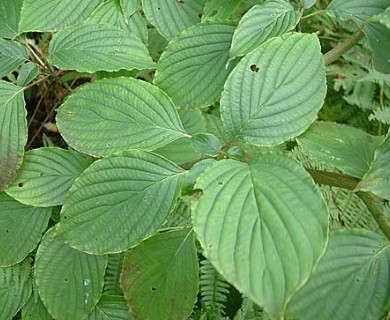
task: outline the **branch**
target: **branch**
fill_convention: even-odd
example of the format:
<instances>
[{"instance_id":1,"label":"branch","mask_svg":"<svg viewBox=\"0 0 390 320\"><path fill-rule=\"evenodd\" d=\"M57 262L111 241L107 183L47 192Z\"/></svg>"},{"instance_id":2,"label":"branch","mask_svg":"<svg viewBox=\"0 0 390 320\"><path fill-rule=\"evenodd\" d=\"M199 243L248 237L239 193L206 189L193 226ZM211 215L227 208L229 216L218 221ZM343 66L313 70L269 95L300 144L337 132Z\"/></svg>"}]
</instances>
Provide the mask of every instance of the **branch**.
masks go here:
<instances>
[{"instance_id":1,"label":"branch","mask_svg":"<svg viewBox=\"0 0 390 320\"><path fill-rule=\"evenodd\" d=\"M340 43L335 47L323 55L325 62L326 65L328 65L335 61L348 51L361 40L364 38L364 33L360 30L356 31L351 37L343 42Z\"/></svg>"},{"instance_id":2,"label":"branch","mask_svg":"<svg viewBox=\"0 0 390 320\"><path fill-rule=\"evenodd\" d=\"M319 170L305 168L312 177L316 183L346 189L351 191L355 190L358 183L359 179L339 173L334 172L330 172Z\"/></svg>"}]
</instances>

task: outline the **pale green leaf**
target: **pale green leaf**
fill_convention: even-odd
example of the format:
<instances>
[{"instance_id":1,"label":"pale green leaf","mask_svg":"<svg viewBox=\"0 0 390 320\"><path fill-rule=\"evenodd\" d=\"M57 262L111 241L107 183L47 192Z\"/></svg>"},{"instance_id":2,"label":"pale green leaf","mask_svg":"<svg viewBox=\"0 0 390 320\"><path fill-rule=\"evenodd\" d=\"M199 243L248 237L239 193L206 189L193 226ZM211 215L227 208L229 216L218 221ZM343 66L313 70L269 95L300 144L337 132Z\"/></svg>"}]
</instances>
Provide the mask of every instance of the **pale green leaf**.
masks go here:
<instances>
[{"instance_id":1,"label":"pale green leaf","mask_svg":"<svg viewBox=\"0 0 390 320\"><path fill-rule=\"evenodd\" d=\"M186 137L187 138L180 138L162 147L154 150L154 152L163 156L177 164L182 164L195 161L201 159L201 154L194 150L191 143L191 139ZM205 120L201 111L197 109L179 109L178 112L185 131L192 135L203 132L206 132Z\"/></svg>"},{"instance_id":2,"label":"pale green leaf","mask_svg":"<svg viewBox=\"0 0 390 320\"><path fill-rule=\"evenodd\" d=\"M147 22L144 16L139 12L135 12L128 20L128 27L131 32L141 39L143 43L148 44L149 34L149 32Z\"/></svg>"},{"instance_id":3,"label":"pale green leaf","mask_svg":"<svg viewBox=\"0 0 390 320\"><path fill-rule=\"evenodd\" d=\"M390 291L389 287L390 277L390 246L388 241L379 234L365 230L342 230L330 234L328 247L317 269L308 282L292 299L288 307L288 313L303 320L330 320L343 320L347 319L360 320L380 320L388 312Z\"/></svg>"},{"instance_id":4,"label":"pale green leaf","mask_svg":"<svg viewBox=\"0 0 390 320\"><path fill-rule=\"evenodd\" d=\"M25 205L18 202L4 193L0 193L0 249L0 266L9 266L20 262L37 246L48 224L51 213L51 208L39 208Z\"/></svg>"},{"instance_id":5,"label":"pale green leaf","mask_svg":"<svg viewBox=\"0 0 390 320\"><path fill-rule=\"evenodd\" d=\"M300 0L300 1L305 9L307 9L313 6L316 2L316 0Z\"/></svg>"},{"instance_id":6,"label":"pale green leaf","mask_svg":"<svg viewBox=\"0 0 390 320\"><path fill-rule=\"evenodd\" d=\"M204 13L201 21L210 20L227 19L231 18L232 13L236 10L242 1L243 0L206 0L206 2L204 8Z\"/></svg>"},{"instance_id":7,"label":"pale green leaf","mask_svg":"<svg viewBox=\"0 0 390 320\"><path fill-rule=\"evenodd\" d=\"M52 320L51 316L48 312L46 308L40 298L38 294L35 292L30 298L22 309L22 320Z\"/></svg>"},{"instance_id":8,"label":"pale green leaf","mask_svg":"<svg viewBox=\"0 0 390 320\"><path fill-rule=\"evenodd\" d=\"M11 1L7 0L2 2L0 5L0 37L7 38L12 38L20 32L18 27L20 18L20 14L23 3L23 0L13 0Z\"/></svg>"},{"instance_id":9,"label":"pale green leaf","mask_svg":"<svg viewBox=\"0 0 390 320\"><path fill-rule=\"evenodd\" d=\"M214 159L204 159L194 164L191 168L186 174L182 184L182 194L189 194L194 193L194 192L193 188L195 184L198 177L208 168L215 164L216 160Z\"/></svg>"},{"instance_id":10,"label":"pale green leaf","mask_svg":"<svg viewBox=\"0 0 390 320\"><path fill-rule=\"evenodd\" d=\"M54 318L60 320L66 320L83 319L92 311L100 298L103 286L104 276L107 260L105 256L96 256L87 254L74 249L65 244L61 241L54 238L54 229L50 229L43 238L36 255L36 260L34 266L34 273L39 294L44 304Z\"/></svg>"},{"instance_id":11,"label":"pale green leaf","mask_svg":"<svg viewBox=\"0 0 390 320\"><path fill-rule=\"evenodd\" d=\"M390 199L390 134L375 152L374 160L371 165L368 171L364 176L360 183L358 184L357 189L366 191L370 191L386 199Z\"/></svg>"},{"instance_id":12,"label":"pale green leaf","mask_svg":"<svg viewBox=\"0 0 390 320\"><path fill-rule=\"evenodd\" d=\"M120 5L122 9L123 14L125 17L129 17L131 16L140 8L141 4L141 0L120 0Z\"/></svg>"},{"instance_id":13,"label":"pale green leaf","mask_svg":"<svg viewBox=\"0 0 390 320\"><path fill-rule=\"evenodd\" d=\"M218 155L220 151L223 146L219 139L215 136L211 134L207 133L198 133L200 134L193 135L191 139L191 144L192 142L193 149L203 155L214 157L218 156Z\"/></svg>"},{"instance_id":14,"label":"pale green leaf","mask_svg":"<svg viewBox=\"0 0 390 320\"><path fill-rule=\"evenodd\" d=\"M183 32L171 41L159 60L155 80L155 84L165 91L179 107L193 107L206 106L212 104L219 96L221 92L225 81L232 67L227 65L230 45L234 29L233 24L226 22L207 22L191 27Z\"/></svg>"},{"instance_id":15,"label":"pale green leaf","mask_svg":"<svg viewBox=\"0 0 390 320\"><path fill-rule=\"evenodd\" d=\"M146 240L136 247L127 252L125 256L121 278L121 284L134 319L166 320L175 319L185 319L189 317L196 299L198 288L198 263L194 235L191 229L185 229L160 233Z\"/></svg>"},{"instance_id":16,"label":"pale green leaf","mask_svg":"<svg viewBox=\"0 0 390 320\"><path fill-rule=\"evenodd\" d=\"M385 26L390 29L390 8L389 6L386 10L375 16L370 19L370 21L374 21L379 22Z\"/></svg>"},{"instance_id":17,"label":"pale green leaf","mask_svg":"<svg viewBox=\"0 0 390 320\"><path fill-rule=\"evenodd\" d=\"M132 150L114 156L96 161L82 173L70 190L61 212L61 221L57 230L57 234L73 247L86 252L95 254L106 253L114 253L124 251L138 243L155 232L167 218L175 206L184 174L184 170L164 158L152 153L136 150Z\"/></svg>"},{"instance_id":18,"label":"pale green leaf","mask_svg":"<svg viewBox=\"0 0 390 320\"><path fill-rule=\"evenodd\" d=\"M362 178L369 168L374 158L374 153L378 146L382 143L383 139L380 137L373 136L359 129L344 125L328 122L317 122L312 125L305 133L298 137L298 143L301 147L303 152L311 157L324 163L329 164L347 174L355 177Z\"/></svg>"},{"instance_id":19,"label":"pale green leaf","mask_svg":"<svg viewBox=\"0 0 390 320\"><path fill-rule=\"evenodd\" d=\"M168 41L174 38L177 34L191 26L200 22L200 17L204 6L205 0L142 0L143 9L146 17Z\"/></svg>"},{"instance_id":20,"label":"pale green leaf","mask_svg":"<svg viewBox=\"0 0 390 320\"><path fill-rule=\"evenodd\" d=\"M390 4L390 0L333 0L327 8L327 10L330 15L342 20L350 20L352 19L360 23L367 19L384 11Z\"/></svg>"},{"instance_id":21,"label":"pale green leaf","mask_svg":"<svg viewBox=\"0 0 390 320\"><path fill-rule=\"evenodd\" d=\"M55 147L34 149L26 152L24 158L22 165L14 182L5 190L7 194L22 203L29 205L40 207L49 207L63 204L69 189L81 172L89 166L92 161L74 151L62 149Z\"/></svg>"},{"instance_id":22,"label":"pale green leaf","mask_svg":"<svg viewBox=\"0 0 390 320\"><path fill-rule=\"evenodd\" d=\"M92 155L103 156L127 149L136 148L151 150L161 147L181 137L188 137L183 128L180 119L173 103L165 93L151 84L131 78L121 78L103 79L79 88L59 109L57 116L57 124L63 137L73 148Z\"/></svg>"},{"instance_id":23,"label":"pale green leaf","mask_svg":"<svg viewBox=\"0 0 390 320\"><path fill-rule=\"evenodd\" d=\"M39 72L38 66L35 63L31 62L27 62L20 68L17 79L17 85L20 86L25 86L28 84L38 76Z\"/></svg>"},{"instance_id":24,"label":"pale green leaf","mask_svg":"<svg viewBox=\"0 0 390 320\"><path fill-rule=\"evenodd\" d=\"M61 69L73 69L81 72L112 71L117 71L121 69L131 70L132 69L147 69L156 67L149 54L146 47L138 37L128 31L109 25L101 25L89 23L83 23L58 32L54 35L49 47L49 62Z\"/></svg>"},{"instance_id":25,"label":"pale green leaf","mask_svg":"<svg viewBox=\"0 0 390 320\"><path fill-rule=\"evenodd\" d=\"M239 23L237 28L234 33L230 53L230 57L234 57L244 55L251 51L269 39L273 37L279 36L294 28L300 19L300 13L296 10L288 2L281 0L269 0L263 4L253 6L242 18Z\"/></svg>"},{"instance_id":26,"label":"pale green leaf","mask_svg":"<svg viewBox=\"0 0 390 320\"><path fill-rule=\"evenodd\" d=\"M100 300L92 312L88 317L87 320L129 320L133 319L129 312L127 304L123 297L124 296L112 295L102 295Z\"/></svg>"},{"instance_id":27,"label":"pale green leaf","mask_svg":"<svg viewBox=\"0 0 390 320\"><path fill-rule=\"evenodd\" d=\"M31 259L27 258L21 263L8 267L0 268L0 319L9 320L13 319L13 317L27 301L31 294L32 286L31 275Z\"/></svg>"},{"instance_id":28,"label":"pale green leaf","mask_svg":"<svg viewBox=\"0 0 390 320\"><path fill-rule=\"evenodd\" d=\"M62 29L76 23L84 21L100 3L100 0L77 1L71 0L24 0L21 15L19 27L21 32L34 31L53 31Z\"/></svg>"},{"instance_id":29,"label":"pale green leaf","mask_svg":"<svg viewBox=\"0 0 390 320\"><path fill-rule=\"evenodd\" d=\"M27 140L27 126L25 105L22 88L7 82L0 80L0 191L3 190L15 179L17 171L21 164L24 152L24 147Z\"/></svg>"},{"instance_id":30,"label":"pale green leaf","mask_svg":"<svg viewBox=\"0 0 390 320\"><path fill-rule=\"evenodd\" d=\"M373 112L369 117L370 120L374 120L379 121L388 125L390 125L390 107L384 107L383 109L379 109L373 110Z\"/></svg>"},{"instance_id":31,"label":"pale green leaf","mask_svg":"<svg viewBox=\"0 0 390 320\"><path fill-rule=\"evenodd\" d=\"M226 82L221 98L221 116L225 127L236 139L261 146L275 146L304 132L315 119L318 112L322 106L326 93L326 78L324 61L321 52L320 44L316 35L294 33L271 39L244 57L230 74Z\"/></svg>"},{"instance_id":32,"label":"pale green leaf","mask_svg":"<svg viewBox=\"0 0 390 320\"><path fill-rule=\"evenodd\" d=\"M369 44L373 51L373 60L375 69L380 72L387 74L390 74L390 54L389 56L390 48L390 29L380 23L372 22L365 25L363 30L367 37ZM389 1L390 6L390 0Z\"/></svg>"},{"instance_id":33,"label":"pale green leaf","mask_svg":"<svg viewBox=\"0 0 390 320\"><path fill-rule=\"evenodd\" d=\"M26 48L22 45L20 43L9 40L5 40L0 38L0 78L12 72L18 68L28 57L28 52Z\"/></svg>"},{"instance_id":34,"label":"pale green leaf","mask_svg":"<svg viewBox=\"0 0 390 320\"><path fill-rule=\"evenodd\" d=\"M286 304L299 287L306 282L324 251L327 242L328 224L328 213L325 203L310 176L296 161L281 153L265 154L247 164L232 160L222 160L205 171L199 178L195 187L203 191L199 201L194 203L192 216L195 231L206 256L222 276L246 296L264 308L276 319L282 318Z\"/></svg>"}]
</instances>

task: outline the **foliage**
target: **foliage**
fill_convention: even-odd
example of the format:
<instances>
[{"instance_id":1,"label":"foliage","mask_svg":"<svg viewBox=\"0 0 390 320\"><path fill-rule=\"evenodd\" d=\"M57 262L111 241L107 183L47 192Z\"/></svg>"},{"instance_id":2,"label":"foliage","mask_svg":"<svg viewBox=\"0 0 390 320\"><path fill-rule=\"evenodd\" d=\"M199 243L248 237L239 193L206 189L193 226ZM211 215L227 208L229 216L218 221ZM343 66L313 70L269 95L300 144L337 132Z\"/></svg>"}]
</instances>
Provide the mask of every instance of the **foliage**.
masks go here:
<instances>
[{"instance_id":1,"label":"foliage","mask_svg":"<svg viewBox=\"0 0 390 320\"><path fill-rule=\"evenodd\" d=\"M0 319L70 320L191 319L201 320L280 319L390 319L390 134L388 130L390 122L390 0L85 0L3 0L0 11Z\"/></svg>"}]
</instances>

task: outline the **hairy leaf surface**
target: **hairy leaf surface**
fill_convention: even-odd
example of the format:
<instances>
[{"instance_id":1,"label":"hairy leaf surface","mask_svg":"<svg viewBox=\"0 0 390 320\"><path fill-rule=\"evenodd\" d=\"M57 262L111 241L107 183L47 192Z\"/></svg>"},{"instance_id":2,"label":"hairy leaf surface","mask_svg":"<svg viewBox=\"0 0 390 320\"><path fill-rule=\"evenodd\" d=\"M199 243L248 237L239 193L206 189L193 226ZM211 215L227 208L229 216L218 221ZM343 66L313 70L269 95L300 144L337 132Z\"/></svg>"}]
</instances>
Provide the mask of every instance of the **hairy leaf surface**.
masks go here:
<instances>
[{"instance_id":1,"label":"hairy leaf surface","mask_svg":"<svg viewBox=\"0 0 390 320\"><path fill-rule=\"evenodd\" d=\"M28 253L35 249L39 242L48 224L51 213L51 208L39 208L25 205L18 202L4 193L0 193L0 251L0 266L10 266L24 260Z\"/></svg>"},{"instance_id":2,"label":"hairy leaf surface","mask_svg":"<svg viewBox=\"0 0 390 320\"><path fill-rule=\"evenodd\" d=\"M71 246L83 251L96 254L121 252L126 250L152 234L161 226L175 206L185 172L178 166L162 157L152 153L136 150L130 150L112 157L98 160L82 173L70 190L61 213L61 221L57 230L57 234L66 240Z\"/></svg>"},{"instance_id":3,"label":"hairy leaf surface","mask_svg":"<svg viewBox=\"0 0 390 320\"><path fill-rule=\"evenodd\" d=\"M194 234L191 229L186 229L166 232L154 235L126 253L121 278L121 284L127 301L135 319L167 320L174 319L188 319L196 299L198 288L198 262L194 238Z\"/></svg>"},{"instance_id":4,"label":"hairy leaf surface","mask_svg":"<svg viewBox=\"0 0 390 320\"><path fill-rule=\"evenodd\" d=\"M223 277L245 295L268 311L273 316L278 319L282 317L286 304L299 287L306 282L324 251L327 242L328 224L328 215L325 203L311 178L299 164L289 157L282 154L265 154L247 164L232 160L222 160L205 171L197 181L195 188L204 191L199 201L194 204L192 216L195 231L204 251L205 255Z\"/></svg>"},{"instance_id":5,"label":"hairy leaf surface","mask_svg":"<svg viewBox=\"0 0 390 320\"><path fill-rule=\"evenodd\" d=\"M230 51L230 57L234 57L244 55L251 51L272 37L279 36L294 28L299 21L300 15L289 3L282 0L270 0L262 4L253 6L241 19L236 30L235 30Z\"/></svg>"},{"instance_id":6,"label":"hairy leaf surface","mask_svg":"<svg viewBox=\"0 0 390 320\"><path fill-rule=\"evenodd\" d=\"M382 319L388 309L390 291L388 284L390 280L390 246L388 241L379 234L365 230L342 230L330 234L329 245L317 269L307 283L292 299L288 307L288 312L304 320L310 320L314 319L323 320L333 319L338 320L350 319L359 320L371 320Z\"/></svg>"},{"instance_id":7,"label":"hairy leaf surface","mask_svg":"<svg viewBox=\"0 0 390 320\"><path fill-rule=\"evenodd\" d=\"M87 254L74 249L65 244L60 240L54 239L54 229L52 228L44 236L37 252L34 271L37 287L42 300L45 305L53 317L59 320L66 320L83 319L90 313L100 299L103 286L104 276L107 260L105 256L96 256Z\"/></svg>"},{"instance_id":8,"label":"hairy leaf surface","mask_svg":"<svg viewBox=\"0 0 390 320\"><path fill-rule=\"evenodd\" d=\"M374 158L375 149L384 141L381 137L373 136L359 129L347 126L329 122L319 122L312 125L305 133L298 137L298 142L301 147L303 152L320 161L331 165L347 174L360 178L367 172Z\"/></svg>"},{"instance_id":9,"label":"hairy leaf surface","mask_svg":"<svg viewBox=\"0 0 390 320\"><path fill-rule=\"evenodd\" d=\"M163 146L181 137L188 137L183 128L178 114L173 103L167 95L156 87L148 83L131 78L124 78L104 79L84 86L71 96L67 100L58 110L57 123L64 138L72 147L85 153L97 156L105 156L120 151L133 148L152 150Z\"/></svg>"},{"instance_id":10,"label":"hairy leaf surface","mask_svg":"<svg viewBox=\"0 0 390 320\"><path fill-rule=\"evenodd\" d=\"M101 0L91 0L78 2L73 0L24 0L21 15L19 28L21 32L34 31L55 31L57 30L85 20L99 4Z\"/></svg>"},{"instance_id":11,"label":"hairy leaf surface","mask_svg":"<svg viewBox=\"0 0 390 320\"><path fill-rule=\"evenodd\" d=\"M24 147L27 140L27 129L25 104L23 94L22 88L5 81L0 81L0 191L5 189L16 177L16 173L21 164L24 152Z\"/></svg>"},{"instance_id":12,"label":"hairy leaf surface","mask_svg":"<svg viewBox=\"0 0 390 320\"><path fill-rule=\"evenodd\" d=\"M314 34L290 34L271 39L244 57L230 74L225 84L221 99L221 116L225 127L237 139L261 146L275 146L304 132L315 119L318 112L322 106L326 92L326 80L325 67L318 39Z\"/></svg>"},{"instance_id":13,"label":"hairy leaf surface","mask_svg":"<svg viewBox=\"0 0 390 320\"><path fill-rule=\"evenodd\" d=\"M177 34L200 21L200 15L202 11L205 0L192 0L186 1L156 0L142 0L143 9L147 18L168 41L174 38Z\"/></svg>"},{"instance_id":14,"label":"hairy leaf surface","mask_svg":"<svg viewBox=\"0 0 390 320\"><path fill-rule=\"evenodd\" d=\"M71 150L67 150L53 147L34 149L26 152L22 165L15 180L6 190L7 194L24 204L41 207L49 207L63 204L69 189L81 172L89 166L92 161L88 158L77 153Z\"/></svg>"},{"instance_id":15,"label":"hairy leaf surface","mask_svg":"<svg viewBox=\"0 0 390 320\"><path fill-rule=\"evenodd\" d=\"M227 65L231 41L234 29L233 24L226 22L206 22L192 27L186 30L171 41L159 60L155 80L155 84L165 91L172 99L178 107L195 107L206 106L212 103L217 99L221 92L225 81L232 67Z\"/></svg>"},{"instance_id":16,"label":"hairy leaf surface","mask_svg":"<svg viewBox=\"0 0 390 320\"><path fill-rule=\"evenodd\" d=\"M54 35L49 48L49 61L60 69L73 69L82 72L111 71L117 71L121 69L131 70L132 69L145 69L154 68L155 64L151 58L144 43L136 36L127 30L121 29L111 25L101 25L88 22L74 26L60 31Z\"/></svg>"},{"instance_id":17,"label":"hairy leaf surface","mask_svg":"<svg viewBox=\"0 0 390 320\"><path fill-rule=\"evenodd\" d=\"M26 48L19 43L14 41L6 40L0 38L0 77L5 76L17 69L28 57L28 52Z\"/></svg>"}]
</instances>

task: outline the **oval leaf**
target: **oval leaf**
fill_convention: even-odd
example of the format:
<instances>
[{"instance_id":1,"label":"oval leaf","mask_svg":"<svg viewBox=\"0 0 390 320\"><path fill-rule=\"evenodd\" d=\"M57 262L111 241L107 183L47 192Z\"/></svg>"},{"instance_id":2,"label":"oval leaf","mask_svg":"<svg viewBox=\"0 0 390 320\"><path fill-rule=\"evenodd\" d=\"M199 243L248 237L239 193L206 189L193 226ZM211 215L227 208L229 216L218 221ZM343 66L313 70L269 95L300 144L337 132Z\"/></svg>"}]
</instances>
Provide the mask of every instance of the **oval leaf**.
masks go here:
<instances>
[{"instance_id":1,"label":"oval leaf","mask_svg":"<svg viewBox=\"0 0 390 320\"><path fill-rule=\"evenodd\" d=\"M335 232L330 235L329 244L325 253L317 269L308 282L292 299L288 307L288 313L304 320L310 320L314 319L323 320L333 319L338 320L352 319L357 320L372 320L381 319L388 312L390 272L390 246L388 241L379 234L365 230L344 230Z\"/></svg>"},{"instance_id":2,"label":"oval leaf","mask_svg":"<svg viewBox=\"0 0 390 320\"><path fill-rule=\"evenodd\" d=\"M381 143L384 140L380 137L373 136L359 129L347 126L329 122L319 122L312 125L305 133L298 137L297 141L301 147L303 152L313 158L320 161L331 165L347 174L360 178L365 174L374 158L374 153L376 149Z\"/></svg>"},{"instance_id":3,"label":"oval leaf","mask_svg":"<svg viewBox=\"0 0 390 320\"><path fill-rule=\"evenodd\" d=\"M23 92L23 88L4 81L0 81L0 165L0 191L4 190L15 178L17 171L21 164L24 152L24 147L27 141L27 130L26 113Z\"/></svg>"},{"instance_id":4,"label":"oval leaf","mask_svg":"<svg viewBox=\"0 0 390 320\"><path fill-rule=\"evenodd\" d=\"M20 86L25 86L28 84L38 76L39 72L38 66L35 63L31 62L27 62L20 68L17 79L17 85Z\"/></svg>"},{"instance_id":5,"label":"oval leaf","mask_svg":"<svg viewBox=\"0 0 390 320\"><path fill-rule=\"evenodd\" d=\"M128 31L109 25L101 25L89 23L85 23L60 31L54 35L49 47L49 61L57 67L63 69L73 69L82 72L111 71L117 71L121 69L131 70L132 69L145 69L154 68L155 65L150 56L145 45L139 38Z\"/></svg>"},{"instance_id":6,"label":"oval leaf","mask_svg":"<svg viewBox=\"0 0 390 320\"><path fill-rule=\"evenodd\" d=\"M90 253L112 253L124 251L154 233L167 218L174 207L179 193L182 180L185 172L173 163L155 154L143 151L131 150L115 156L96 161L80 175L71 189L61 212L61 221L57 230L57 234L64 238L72 246L80 250Z\"/></svg>"},{"instance_id":7,"label":"oval leaf","mask_svg":"<svg viewBox=\"0 0 390 320\"><path fill-rule=\"evenodd\" d=\"M105 79L86 85L79 89L59 108L57 116L57 124L63 137L72 147L85 153L97 156L103 156L127 149L136 148L151 150L161 147L181 137L188 137L183 128L178 114L172 102L167 95L156 87L148 83L131 78L114 78Z\"/></svg>"},{"instance_id":8,"label":"oval leaf","mask_svg":"<svg viewBox=\"0 0 390 320\"><path fill-rule=\"evenodd\" d=\"M208 156L214 157L218 156L219 153L222 147L222 144L219 139L215 136L211 134L207 133L201 133L194 135L191 139L192 145L194 150L195 150L201 154Z\"/></svg>"},{"instance_id":9,"label":"oval leaf","mask_svg":"<svg viewBox=\"0 0 390 320\"><path fill-rule=\"evenodd\" d=\"M183 0L179 1L165 0L142 0L143 8L146 17L167 40L171 40L177 34L200 21L200 15L203 9L205 0Z\"/></svg>"},{"instance_id":10,"label":"oval leaf","mask_svg":"<svg viewBox=\"0 0 390 320\"><path fill-rule=\"evenodd\" d=\"M284 36L271 39L244 57L228 77L221 98L221 116L225 127L237 139L261 146L275 146L304 132L315 119L317 113L322 106L326 93L326 80L325 67L318 38L312 34L289 34Z\"/></svg>"},{"instance_id":11,"label":"oval leaf","mask_svg":"<svg viewBox=\"0 0 390 320\"><path fill-rule=\"evenodd\" d=\"M66 320L83 319L90 313L97 303L100 298L103 286L104 274L107 262L106 257L89 255L71 248L62 242L53 238L54 229L50 229L43 238L36 255L36 260L34 270L37 287L42 300L52 316L59 320Z\"/></svg>"},{"instance_id":12,"label":"oval leaf","mask_svg":"<svg viewBox=\"0 0 390 320\"><path fill-rule=\"evenodd\" d=\"M24 260L28 253L35 249L39 242L48 224L51 213L51 208L40 208L24 205L11 198L4 193L0 193L0 206L1 210L0 219L0 247L2 248L0 252L0 266L10 266Z\"/></svg>"},{"instance_id":13,"label":"oval leaf","mask_svg":"<svg viewBox=\"0 0 390 320\"><path fill-rule=\"evenodd\" d=\"M28 258L19 264L8 267L0 268L0 319L13 319L13 317L27 301L31 294L32 289L31 272L31 259Z\"/></svg>"},{"instance_id":14,"label":"oval leaf","mask_svg":"<svg viewBox=\"0 0 390 320\"><path fill-rule=\"evenodd\" d=\"M7 194L24 204L40 207L49 207L63 204L67 193L74 181L80 174L85 169L91 164L91 160L73 151L52 147L44 148L31 150L26 152L22 165L14 182L6 190Z\"/></svg>"},{"instance_id":15,"label":"oval leaf","mask_svg":"<svg viewBox=\"0 0 390 320\"><path fill-rule=\"evenodd\" d=\"M12 38L18 34L19 26L20 14L23 3L24 0L15 0L11 1L2 1L2 5L0 7L0 37L7 38Z\"/></svg>"},{"instance_id":16,"label":"oval leaf","mask_svg":"<svg viewBox=\"0 0 390 320\"><path fill-rule=\"evenodd\" d=\"M28 57L28 51L24 46L17 42L6 40L0 38L0 77L5 76L17 69Z\"/></svg>"},{"instance_id":17,"label":"oval leaf","mask_svg":"<svg viewBox=\"0 0 390 320\"><path fill-rule=\"evenodd\" d=\"M287 302L299 287L306 282L324 251L327 242L328 224L328 215L325 203L311 178L297 162L282 154L267 154L246 164L232 160L222 160L204 172L197 181L195 188L203 190L203 194L193 208L193 222L195 231L206 256L222 276L246 296L265 309L276 319L282 318Z\"/></svg>"},{"instance_id":18,"label":"oval leaf","mask_svg":"<svg viewBox=\"0 0 390 320\"><path fill-rule=\"evenodd\" d=\"M374 161L372 162L371 166L359 184L358 183L357 189L366 191L370 191L386 199L390 199L390 135L389 135L380 147L375 151Z\"/></svg>"},{"instance_id":19,"label":"oval leaf","mask_svg":"<svg viewBox=\"0 0 390 320\"><path fill-rule=\"evenodd\" d=\"M279 36L292 29L296 26L300 18L300 13L292 7L289 3L282 0L269 0L263 4L253 6L241 19L234 33L230 53L230 57L235 58L233 57L244 55L251 51L272 37Z\"/></svg>"},{"instance_id":20,"label":"oval leaf","mask_svg":"<svg viewBox=\"0 0 390 320\"><path fill-rule=\"evenodd\" d=\"M196 107L209 105L217 99L221 92L225 81L232 67L227 67L229 51L234 27L231 23L207 22L197 25L186 30L171 41L159 60L155 79L155 83L170 96L177 106L186 107Z\"/></svg>"},{"instance_id":21,"label":"oval leaf","mask_svg":"<svg viewBox=\"0 0 390 320\"><path fill-rule=\"evenodd\" d=\"M121 277L121 284L127 301L135 319L148 319L152 320L169 319L188 319L196 299L198 288L198 263L193 231L187 228L181 230L166 232L155 235L129 251L125 255Z\"/></svg>"},{"instance_id":22,"label":"oval leaf","mask_svg":"<svg viewBox=\"0 0 390 320\"><path fill-rule=\"evenodd\" d=\"M19 28L21 32L34 31L54 31L85 20L98 5L102 1L98 0L91 0L79 2L72 0L24 0L21 14L21 18Z\"/></svg>"}]
</instances>

